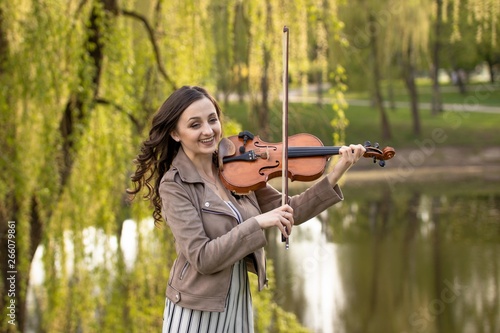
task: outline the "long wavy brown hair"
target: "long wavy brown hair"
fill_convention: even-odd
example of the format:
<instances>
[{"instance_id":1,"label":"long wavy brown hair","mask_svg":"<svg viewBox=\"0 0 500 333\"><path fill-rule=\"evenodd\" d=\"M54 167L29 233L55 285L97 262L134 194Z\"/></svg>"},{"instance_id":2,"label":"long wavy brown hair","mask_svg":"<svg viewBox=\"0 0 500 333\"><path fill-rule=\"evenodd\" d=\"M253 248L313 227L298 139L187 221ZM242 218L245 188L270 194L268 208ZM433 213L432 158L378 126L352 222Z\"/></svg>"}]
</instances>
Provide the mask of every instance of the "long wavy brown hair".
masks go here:
<instances>
[{"instance_id":1,"label":"long wavy brown hair","mask_svg":"<svg viewBox=\"0 0 500 333\"><path fill-rule=\"evenodd\" d=\"M220 107L214 98L203 88L196 86L183 86L171 94L162 105L155 114L152 121L152 126L149 132L149 137L141 145L140 152L134 161L137 167L135 173L130 177L135 187L132 189L127 189L127 193L131 195L131 200L144 188L146 188L143 198L151 201L154 207L153 217L156 226L162 225L161 203L162 199L159 194L159 188L161 179L165 172L170 169L172 162L180 147L180 143L175 141L170 134L176 127L179 119L183 112L187 108L194 102L207 97L214 105L219 118L221 117L221 111Z\"/></svg>"}]
</instances>

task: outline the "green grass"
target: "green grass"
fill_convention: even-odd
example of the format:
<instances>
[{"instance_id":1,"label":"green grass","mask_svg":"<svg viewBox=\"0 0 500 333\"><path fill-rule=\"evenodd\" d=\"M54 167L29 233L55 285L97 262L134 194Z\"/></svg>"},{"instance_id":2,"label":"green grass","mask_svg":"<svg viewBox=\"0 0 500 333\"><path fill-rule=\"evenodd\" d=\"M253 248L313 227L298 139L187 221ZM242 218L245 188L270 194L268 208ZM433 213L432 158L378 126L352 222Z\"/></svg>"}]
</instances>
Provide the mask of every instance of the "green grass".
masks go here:
<instances>
[{"instance_id":1,"label":"green grass","mask_svg":"<svg viewBox=\"0 0 500 333\"><path fill-rule=\"evenodd\" d=\"M442 85L440 88L441 96L443 103L466 104L464 105L473 106L477 104L492 106L500 106L500 84L480 83L468 84L465 95L460 94L457 87L449 84ZM432 100L432 87L428 84L422 84L417 87L419 102L424 103L430 103ZM408 93L404 86L400 83L393 84L394 101L401 102L408 102L409 98ZM368 92L350 92L346 94L346 99L359 99L368 100L370 96ZM384 86L383 93L388 96L388 88Z\"/></svg>"},{"instance_id":2,"label":"green grass","mask_svg":"<svg viewBox=\"0 0 500 333\"><path fill-rule=\"evenodd\" d=\"M433 117L428 110L420 110L420 116L422 132L420 137L413 135L411 115L408 109L387 110L393 139L385 141L382 139L379 112L370 107L350 106L346 111L346 116L349 120L349 125L346 130L346 143L363 143L367 140L374 142L379 142L381 146L389 145L395 147L414 147L417 140L431 139L438 134L446 138L444 144L451 146L479 147L484 146L500 146L500 114L477 113L467 112L446 112ZM291 104L289 110L289 134L306 132L318 136L325 145L332 145L332 130L330 122L334 115L330 104L320 106L310 104ZM248 107L244 104L229 104L225 109L225 114L242 125L242 128L250 131L255 134L259 134L255 119L248 116ZM280 108L276 106L271 112L270 122L272 134L269 138L260 137L262 140L270 142L279 142L281 134Z\"/></svg>"},{"instance_id":3,"label":"green grass","mask_svg":"<svg viewBox=\"0 0 500 333\"><path fill-rule=\"evenodd\" d=\"M441 140L436 136L440 134L447 139L441 143L451 146L463 146L474 147L500 145L500 137L498 133L500 122L500 114L456 112L446 112L433 117L428 110L420 110L420 117L422 133L420 137L413 135L411 115L408 109L387 110L393 138L387 142L383 142L383 145L391 145L399 147L414 147L416 141L435 138ZM367 107L350 107L345 114L351 123L346 132L347 142L359 142L367 136L379 141L382 146L380 123L378 114L374 109Z\"/></svg>"}]
</instances>

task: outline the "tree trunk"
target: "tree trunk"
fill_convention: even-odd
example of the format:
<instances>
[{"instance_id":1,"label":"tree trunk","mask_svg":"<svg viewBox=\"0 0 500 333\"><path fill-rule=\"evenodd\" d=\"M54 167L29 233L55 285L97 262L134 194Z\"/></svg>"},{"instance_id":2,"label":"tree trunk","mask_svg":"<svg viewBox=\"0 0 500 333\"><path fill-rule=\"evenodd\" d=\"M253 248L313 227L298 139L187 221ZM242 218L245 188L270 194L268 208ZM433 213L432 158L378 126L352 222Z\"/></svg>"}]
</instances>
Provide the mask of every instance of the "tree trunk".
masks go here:
<instances>
[{"instance_id":1,"label":"tree trunk","mask_svg":"<svg viewBox=\"0 0 500 333\"><path fill-rule=\"evenodd\" d=\"M248 84L248 74L245 69L249 68L250 49L249 49L248 45L251 38L250 27L250 23L248 18L246 15L243 3L239 2L235 2L234 8L235 18L233 22L233 29L234 35L232 43L233 43L233 64L237 67L236 76L234 79L239 102L243 103L245 100Z\"/></svg>"},{"instance_id":2,"label":"tree trunk","mask_svg":"<svg viewBox=\"0 0 500 333\"><path fill-rule=\"evenodd\" d=\"M381 135L383 139L388 140L392 139L392 135L389 122L385 108L381 91L381 84L380 86L381 77L378 58L377 33L374 29L370 29L370 44L372 64L373 78L373 86L374 100L375 106L378 110L380 114L381 126ZM376 23L374 15L370 14L369 15L370 26L376 26Z\"/></svg>"},{"instance_id":3,"label":"tree trunk","mask_svg":"<svg viewBox=\"0 0 500 333\"><path fill-rule=\"evenodd\" d=\"M465 72L463 69L458 68L455 71L457 75L457 81L456 83L458 87L459 91L460 94L465 96L467 92L466 83L467 80Z\"/></svg>"},{"instance_id":4,"label":"tree trunk","mask_svg":"<svg viewBox=\"0 0 500 333\"><path fill-rule=\"evenodd\" d=\"M256 112L258 116L258 125L263 137L269 138L270 133L269 118L269 80L268 75L270 59L270 52L265 45L264 47L263 54L264 58L263 73L261 79L260 90L261 88L261 101L256 106Z\"/></svg>"},{"instance_id":5,"label":"tree trunk","mask_svg":"<svg viewBox=\"0 0 500 333\"><path fill-rule=\"evenodd\" d=\"M43 237L43 232L46 221L38 214L37 197L33 195L30 206L30 220L29 249L28 258L22 258L27 264L22 272L18 270L16 274L16 329L23 333L27 324L26 309L26 292L29 284L31 264L35 253ZM86 104L83 95L76 93L72 93L66 106L59 128L62 141L61 154L63 158L60 171L60 192L54 194L54 201L58 201L71 174L73 163L72 152L75 142L76 129L85 117L82 108ZM94 68L93 75L91 79L93 92L92 97L97 97L103 59L102 26L97 21L101 19L96 6L91 13L88 36L85 46L89 57ZM11 219L15 221L20 212L20 208L13 198L12 209L7 219L2 219L2 230L4 229L3 222ZM104 0L103 2L106 12L116 14L117 10L115 1ZM7 260L2 260L1 264L3 282L6 275L9 270L7 266ZM6 237L1 237L2 259L7 245ZM2 295L7 295L9 287L7 283L3 283ZM4 308L4 300L2 296L2 308ZM3 35L0 23L0 36ZM50 220L50 215L45 217Z\"/></svg>"},{"instance_id":6,"label":"tree trunk","mask_svg":"<svg viewBox=\"0 0 500 333\"><path fill-rule=\"evenodd\" d=\"M432 51L432 59L433 61L431 70L431 74L433 83L432 88L432 102L431 111L433 115L435 115L442 111L442 104L440 91L439 78L439 64L440 66L439 54L441 45L440 40L441 36L442 14L442 0L436 0L436 20L434 30L435 39Z\"/></svg>"},{"instance_id":7,"label":"tree trunk","mask_svg":"<svg viewBox=\"0 0 500 333\"><path fill-rule=\"evenodd\" d=\"M393 81L390 77L388 80L387 93L387 94L389 101L389 107L391 111L392 111L396 110L396 106L394 92L394 88Z\"/></svg>"},{"instance_id":8,"label":"tree trunk","mask_svg":"<svg viewBox=\"0 0 500 333\"><path fill-rule=\"evenodd\" d=\"M410 45L407 51L407 55L402 59L404 80L410 97L410 107L412 116L413 126L413 132L415 136L419 137L421 134L421 127L420 122L418 100L418 96L417 87L415 81L415 69L413 63L412 49Z\"/></svg>"},{"instance_id":9,"label":"tree trunk","mask_svg":"<svg viewBox=\"0 0 500 333\"><path fill-rule=\"evenodd\" d=\"M486 59L488 66L489 76L490 80L489 78L490 83L495 83L495 79L494 64L493 60L489 57L490 58Z\"/></svg>"},{"instance_id":10,"label":"tree trunk","mask_svg":"<svg viewBox=\"0 0 500 333\"><path fill-rule=\"evenodd\" d=\"M396 110L395 96L394 91L394 79L392 75L392 71L388 71L388 75L387 80L388 83L387 88L387 94L389 105L389 109L392 111ZM391 56L391 61L389 62L389 66L397 66L397 56L393 56L392 58Z\"/></svg>"},{"instance_id":11,"label":"tree trunk","mask_svg":"<svg viewBox=\"0 0 500 333\"><path fill-rule=\"evenodd\" d=\"M318 106L322 106L323 104L323 75L321 71L319 71L317 75L317 104Z\"/></svg>"},{"instance_id":12,"label":"tree trunk","mask_svg":"<svg viewBox=\"0 0 500 333\"><path fill-rule=\"evenodd\" d=\"M18 216L19 206L14 190L15 186L12 179L1 179L7 183L6 192L2 194L2 199L0 202L0 267L1 271L0 275L1 279L0 284L1 293L0 300L1 315L4 316L0 322L2 323L0 329L4 329L8 332L21 332L22 328L19 325L20 320L24 315L23 307L19 300L21 296L20 290L21 284L21 274L15 273L10 273L16 271L21 259L18 255L19 246L18 242L17 225L16 221ZM0 114L0 130L2 134L0 137L0 145L2 148L2 160L0 160L0 165L8 170L3 169L4 175L14 174L15 161L17 160L15 142L16 125L15 118L6 113L2 110ZM4 13L0 6L0 86L4 87L3 81L8 80L9 74L8 62L10 49L7 37L7 33L4 21ZM15 258L9 257L9 249L15 250ZM11 237L15 236L15 238L11 238L9 244L9 231L14 232ZM1 94L7 98L9 92ZM16 289L11 289L11 281L12 282ZM12 317L10 311L9 307L13 307ZM12 325L8 324L9 320L16 325ZM9 86L5 85L5 89L9 90ZM7 279L13 277L13 280Z\"/></svg>"},{"instance_id":13,"label":"tree trunk","mask_svg":"<svg viewBox=\"0 0 500 333\"><path fill-rule=\"evenodd\" d=\"M258 116L258 122L259 128L262 134L260 135L263 137L269 138L270 133L269 118L269 70L271 58L271 52L265 44L263 46L263 59L264 57L263 70L260 87L261 89L261 103L257 103L257 110L255 110ZM266 12L267 18L266 23L266 27L269 32L272 28L272 8L270 2L267 2L266 7Z\"/></svg>"}]
</instances>

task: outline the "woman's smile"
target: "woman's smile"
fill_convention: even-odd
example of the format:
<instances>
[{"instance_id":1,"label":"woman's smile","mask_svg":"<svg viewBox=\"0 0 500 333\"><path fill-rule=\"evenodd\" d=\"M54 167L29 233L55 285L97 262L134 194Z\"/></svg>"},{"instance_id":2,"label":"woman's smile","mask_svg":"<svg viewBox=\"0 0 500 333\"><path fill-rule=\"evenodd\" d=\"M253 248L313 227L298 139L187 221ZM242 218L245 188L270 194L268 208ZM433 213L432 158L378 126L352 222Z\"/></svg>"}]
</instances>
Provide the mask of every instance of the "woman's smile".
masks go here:
<instances>
[{"instance_id":1,"label":"woman's smile","mask_svg":"<svg viewBox=\"0 0 500 333\"><path fill-rule=\"evenodd\" d=\"M205 139L200 140L201 142L201 143L209 145L213 143L214 142L214 138L215 138L213 135L212 137Z\"/></svg>"},{"instance_id":2,"label":"woman's smile","mask_svg":"<svg viewBox=\"0 0 500 333\"><path fill-rule=\"evenodd\" d=\"M179 120L175 130L171 134L173 139L180 142L186 154L193 160L201 158L202 160L211 159L214 152L216 151L218 142L220 140L222 130L218 115L214 105L208 98L203 98L191 104L191 105L184 111Z\"/></svg>"}]
</instances>

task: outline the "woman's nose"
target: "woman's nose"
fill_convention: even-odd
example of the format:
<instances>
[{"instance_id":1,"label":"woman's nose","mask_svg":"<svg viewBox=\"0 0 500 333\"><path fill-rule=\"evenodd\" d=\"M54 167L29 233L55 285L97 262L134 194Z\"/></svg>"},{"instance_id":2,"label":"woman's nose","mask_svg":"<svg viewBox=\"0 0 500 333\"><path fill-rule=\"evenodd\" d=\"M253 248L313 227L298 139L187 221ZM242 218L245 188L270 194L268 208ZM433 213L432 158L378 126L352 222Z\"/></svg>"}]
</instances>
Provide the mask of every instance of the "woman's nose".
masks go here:
<instances>
[{"instance_id":1,"label":"woman's nose","mask_svg":"<svg viewBox=\"0 0 500 333\"><path fill-rule=\"evenodd\" d=\"M211 126L207 121L206 123L204 123L203 129L203 133L206 134L212 134L213 132L213 130Z\"/></svg>"}]
</instances>

